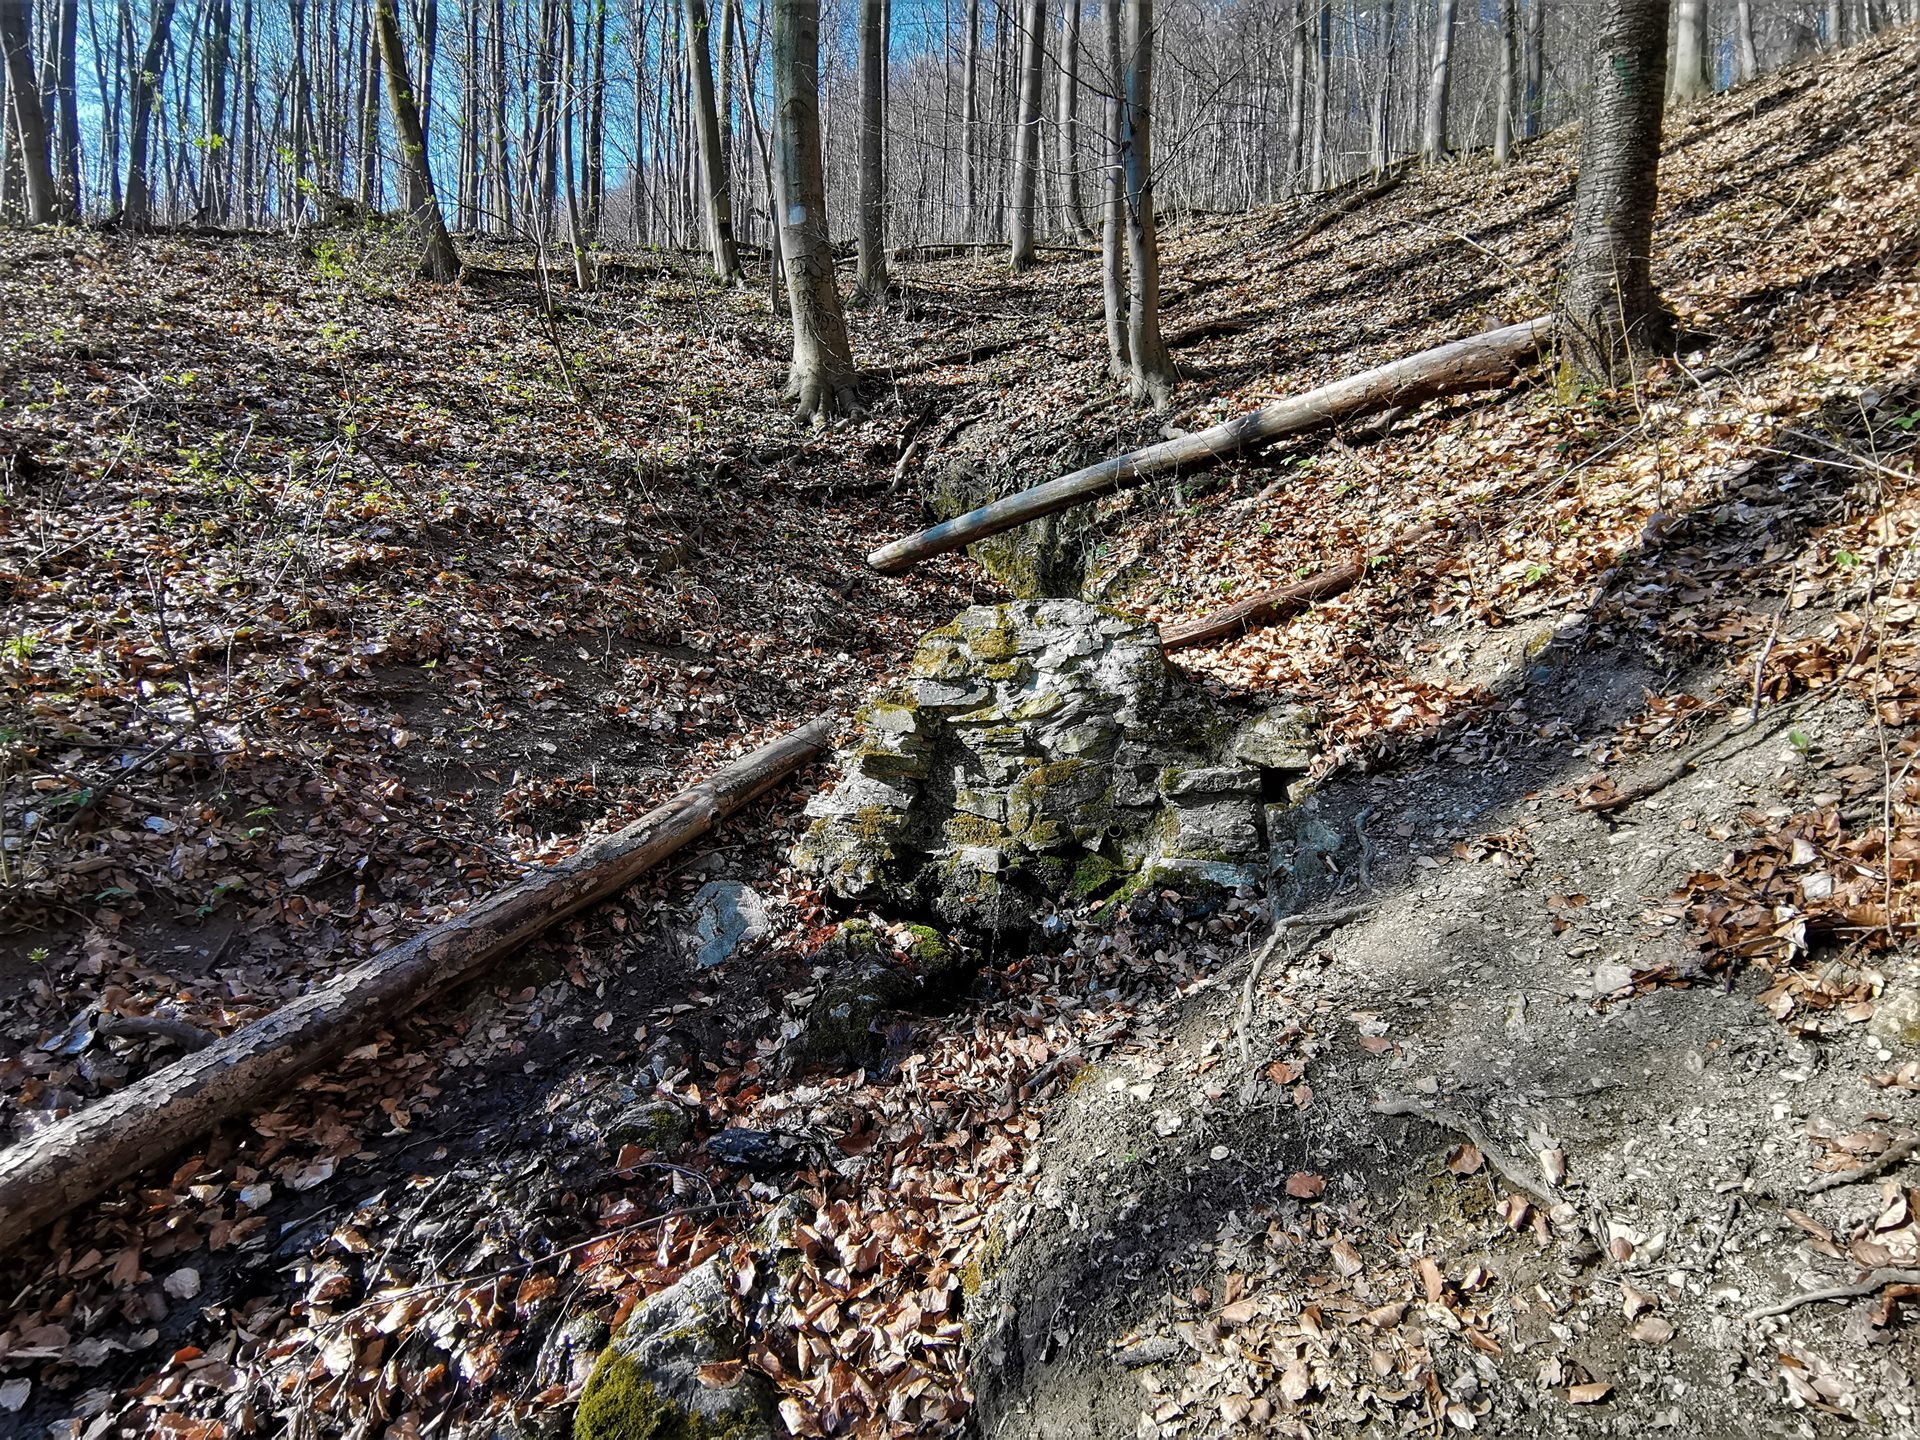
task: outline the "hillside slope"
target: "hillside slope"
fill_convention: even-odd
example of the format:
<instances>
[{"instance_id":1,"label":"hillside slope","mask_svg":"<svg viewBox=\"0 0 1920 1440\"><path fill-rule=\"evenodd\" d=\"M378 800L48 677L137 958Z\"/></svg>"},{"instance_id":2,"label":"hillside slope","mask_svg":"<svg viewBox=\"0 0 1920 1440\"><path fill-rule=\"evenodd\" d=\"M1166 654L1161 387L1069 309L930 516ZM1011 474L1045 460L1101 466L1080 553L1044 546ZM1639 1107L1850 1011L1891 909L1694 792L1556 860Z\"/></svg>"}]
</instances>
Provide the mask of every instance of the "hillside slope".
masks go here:
<instances>
[{"instance_id":1,"label":"hillside slope","mask_svg":"<svg viewBox=\"0 0 1920 1440\"><path fill-rule=\"evenodd\" d=\"M778 1212L807 1222L778 1264L734 1270L759 1372L800 1434L1642 1433L1903 1433L1917 1397L1903 1289L1747 1319L1797 1291L1920 1265L1920 1204L1899 1168L1920 1128L1914 868L1920 856L1920 595L1913 443L1920 416L1920 85L1906 31L1676 114L1655 273L1698 339L1626 392L1562 391L1551 374L1106 502L1060 558L1104 601L1163 620L1381 544L1417 518L1444 523L1335 602L1180 662L1220 690L1317 705L1327 750L1290 865L1325 928L1301 927L1254 973L1264 896L1201 911L1167 894L1053 916L1041 950L991 951L950 1007L886 1017L883 1066L810 1065L795 1046L841 920L786 859L813 776L657 874L228 1129L0 1262L0 1422L35 1434L243 1436L288 1420L323 1434L563 1434L607 1324ZM631 813L756 740L895 675L919 632L1005 590L965 556L882 579L859 560L957 486L1004 490L1157 434L1105 381L1094 265L1066 257L1019 278L982 259L903 266L898 305L854 318L872 410L840 431L794 433L777 398L781 337L760 294L721 291L656 255L622 260L596 295L551 295L527 254L492 251L462 288L421 287L378 227L282 238L0 234L0 463L5 475L8 949L0 959L0 1116L12 1141L165 1061L167 1042L97 1024L156 1013L220 1033ZM1341 195L1169 227L1166 269L1185 427L1548 304L1568 208L1572 136L1553 134L1503 172L1473 160L1418 175L1336 217ZM754 884L773 920L766 945L702 972L690 960L690 895L715 877ZM740 1130L785 1137L776 1164L743 1162Z\"/></svg>"}]
</instances>

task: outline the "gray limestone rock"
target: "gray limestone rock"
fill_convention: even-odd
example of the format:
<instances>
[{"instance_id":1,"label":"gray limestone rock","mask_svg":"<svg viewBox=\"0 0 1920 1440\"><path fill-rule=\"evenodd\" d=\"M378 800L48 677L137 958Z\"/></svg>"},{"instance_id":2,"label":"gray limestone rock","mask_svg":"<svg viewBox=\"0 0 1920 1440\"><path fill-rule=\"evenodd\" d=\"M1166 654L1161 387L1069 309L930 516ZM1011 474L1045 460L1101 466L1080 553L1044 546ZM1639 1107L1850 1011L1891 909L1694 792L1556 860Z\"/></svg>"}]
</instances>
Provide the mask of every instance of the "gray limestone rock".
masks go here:
<instances>
[{"instance_id":1,"label":"gray limestone rock","mask_svg":"<svg viewBox=\"0 0 1920 1440\"><path fill-rule=\"evenodd\" d=\"M720 964L740 949L760 943L770 932L770 923L762 898L748 886L733 880L715 880L707 883L694 896L691 908L696 942L695 963L700 969L710 969Z\"/></svg>"},{"instance_id":2,"label":"gray limestone rock","mask_svg":"<svg viewBox=\"0 0 1920 1440\"><path fill-rule=\"evenodd\" d=\"M1264 882L1269 861L1268 814L1261 801L1311 762L1312 712L1289 706L1249 720L1208 696L1165 663L1155 627L1072 599L975 607L922 638L907 678L879 694L860 712L851 744L838 756L841 779L807 806L812 823L795 847L795 859L837 896L907 911L927 909L950 924L987 932L1024 929L1044 899L1097 899L1135 883L1229 886Z\"/></svg>"}]
</instances>

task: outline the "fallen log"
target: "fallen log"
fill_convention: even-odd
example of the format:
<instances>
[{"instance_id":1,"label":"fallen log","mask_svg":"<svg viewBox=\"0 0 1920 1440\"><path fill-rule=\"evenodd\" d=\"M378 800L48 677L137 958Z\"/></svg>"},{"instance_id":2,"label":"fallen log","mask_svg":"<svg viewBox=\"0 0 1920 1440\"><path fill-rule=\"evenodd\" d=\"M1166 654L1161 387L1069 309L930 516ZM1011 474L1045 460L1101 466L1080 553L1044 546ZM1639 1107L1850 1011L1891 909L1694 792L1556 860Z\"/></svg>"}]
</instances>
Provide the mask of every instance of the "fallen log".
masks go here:
<instances>
[{"instance_id":1,"label":"fallen log","mask_svg":"<svg viewBox=\"0 0 1920 1440\"><path fill-rule=\"evenodd\" d=\"M518 948L566 916L607 897L815 758L826 747L839 720L826 715L772 742L676 795L620 831L490 897L463 914L365 962L348 973L72 1115L31 1139L0 1152L0 1253L114 1184L175 1153L221 1122L278 1102L293 1079L368 1039L379 1027Z\"/></svg>"},{"instance_id":2,"label":"fallen log","mask_svg":"<svg viewBox=\"0 0 1920 1440\"><path fill-rule=\"evenodd\" d=\"M1370 560L1364 556L1327 567L1295 583L1263 591L1195 619L1161 628L1162 651L1193 647L1240 634L1256 626L1270 624L1303 610L1313 603L1339 595L1357 583L1366 572ZM1412 526L1391 539L1373 555L1377 558L1426 537L1440 528L1439 522L1429 521Z\"/></svg>"},{"instance_id":3,"label":"fallen log","mask_svg":"<svg viewBox=\"0 0 1920 1440\"><path fill-rule=\"evenodd\" d=\"M901 573L924 559L963 548L976 541L1162 475L1211 465L1248 447L1383 410L1504 382L1534 357L1554 332L1554 317L1546 316L1437 347L1262 407L1204 430L1110 458L884 545L869 555L867 564L884 573Z\"/></svg>"}]
</instances>

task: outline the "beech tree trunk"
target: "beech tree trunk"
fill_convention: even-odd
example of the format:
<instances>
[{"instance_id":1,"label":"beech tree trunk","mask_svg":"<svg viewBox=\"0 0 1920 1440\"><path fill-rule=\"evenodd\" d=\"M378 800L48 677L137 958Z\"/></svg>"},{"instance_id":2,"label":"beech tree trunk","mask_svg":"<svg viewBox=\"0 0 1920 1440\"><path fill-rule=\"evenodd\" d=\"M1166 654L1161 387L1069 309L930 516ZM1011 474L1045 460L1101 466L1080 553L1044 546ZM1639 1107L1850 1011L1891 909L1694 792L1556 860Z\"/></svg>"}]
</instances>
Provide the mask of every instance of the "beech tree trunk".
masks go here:
<instances>
[{"instance_id":1,"label":"beech tree trunk","mask_svg":"<svg viewBox=\"0 0 1920 1440\"><path fill-rule=\"evenodd\" d=\"M1425 116L1422 137L1422 156L1429 163L1438 163L1448 152L1448 111L1450 102L1451 58L1457 9L1456 0L1439 0L1432 62L1427 91Z\"/></svg>"},{"instance_id":2,"label":"beech tree trunk","mask_svg":"<svg viewBox=\"0 0 1920 1440\"><path fill-rule=\"evenodd\" d=\"M32 62L30 16L27 0L0 0L0 50L4 55L9 115L0 115L0 123L10 127L15 146L8 147L18 159L24 184L25 216L29 224L52 224L59 216L59 201L56 189L44 109Z\"/></svg>"},{"instance_id":3,"label":"beech tree trunk","mask_svg":"<svg viewBox=\"0 0 1920 1440\"><path fill-rule=\"evenodd\" d=\"M859 58L861 82L858 163L858 272L855 296L863 304L883 300L888 283L885 243L886 178L884 163L884 132L886 109L887 0L859 0Z\"/></svg>"},{"instance_id":4,"label":"beech tree trunk","mask_svg":"<svg viewBox=\"0 0 1920 1440\"><path fill-rule=\"evenodd\" d=\"M1018 93L1014 138L1013 196L1011 209L1009 263L1016 272L1031 268L1035 260L1035 232L1038 185L1046 0L1023 0Z\"/></svg>"},{"instance_id":5,"label":"beech tree trunk","mask_svg":"<svg viewBox=\"0 0 1920 1440\"><path fill-rule=\"evenodd\" d=\"M822 159L818 88L819 0L773 0L774 127L782 206L780 232L793 330L793 358L785 395L797 404L797 419L830 418L853 409L855 374L830 248Z\"/></svg>"},{"instance_id":6,"label":"beech tree trunk","mask_svg":"<svg viewBox=\"0 0 1920 1440\"><path fill-rule=\"evenodd\" d=\"M725 157L722 150L709 41L709 18L706 0L684 0L690 91L709 249L716 277L728 282L741 275L734 236Z\"/></svg>"},{"instance_id":7,"label":"beech tree trunk","mask_svg":"<svg viewBox=\"0 0 1920 1440\"><path fill-rule=\"evenodd\" d=\"M59 22L58 49L55 67L55 170L61 211L66 217L77 220L82 216L84 205L81 168L81 133L78 113L77 70L77 36L79 17L77 0L59 0L58 10Z\"/></svg>"},{"instance_id":8,"label":"beech tree trunk","mask_svg":"<svg viewBox=\"0 0 1920 1440\"><path fill-rule=\"evenodd\" d=\"M1665 340L1672 322L1654 290L1650 268L1667 51L1669 0L1608 0L1592 61L1592 94L1582 127L1571 251L1562 301L1566 346L1573 368L1598 383L1611 383L1631 367L1637 355Z\"/></svg>"},{"instance_id":9,"label":"beech tree trunk","mask_svg":"<svg viewBox=\"0 0 1920 1440\"><path fill-rule=\"evenodd\" d=\"M1163 341L1159 321L1159 266L1153 183L1151 132L1152 69L1154 42L1154 0L1124 0L1125 52L1122 82L1122 157L1125 183L1128 266L1128 337L1129 393L1134 402L1162 410L1168 406L1179 375Z\"/></svg>"},{"instance_id":10,"label":"beech tree trunk","mask_svg":"<svg viewBox=\"0 0 1920 1440\"><path fill-rule=\"evenodd\" d=\"M0 1253L111 1186L187 1146L218 1124L268 1106L299 1076L350 1049L424 1000L482 972L569 915L614 893L821 754L839 721L828 715L759 749L679 794L616 834L586 845L579 852L233 1033L133 1083L0 1154Z\"/></svg>"},{"instance_id":11,"label":"beech tree trunk","mask_svg":"<svg viewBox=\"0 0 1920 1440\"><path fill-rule=\"evenodd\" d=\"M1395 0L1385 0L1378 46L1380 72L1372 95L1369 116L1369 141L1371 165L1376 177L1382 175L1392 160L1391 126L1393 110L1396 10Z\"/></svg>"},{"instance_id":12,"label":"beech tree trunk","mask_svg":"<svg viewBox=\"0 0 1920 1440\"><path fill-rule=\"evenodd\" d=\"M1254 410L1207 429L1110 458L884 545L867 556L867 564L883 573L900 573L930 557L958 550L978 540L1138 484L1156 476L1205 468L1255 445L1329 426L1395 407L1409 407L1433 398L1501 385L1534 359L1559 328L1555 316L1546 316L1430 349Z\"/></svg>"},{"instance_id":13,"label":"beech tree trunk","mask_svg":"<svg viewBox=\"0 0 1920 1440\"><path fill-rule=\"evenodd\" d=\"M1677 0L1671 84L1671 97L1678 102L1690 102L1712 92L1707 73L1706 0Z\"/></svg>"},{"instance_id":14,"label":"beech tree trunk","mask_svg":"<svg viewBox=\"0 0 1920 1440\"><path fill-rule=\"evenodd\" d=\"M400 146L402 171L412 181L405 192L422 197L408 218L422 244L421 274L438 283L450 283L459 277L460 265L433 187L424 131L414 97L394 0L375 0L375 23L385 76L391 114Z\"/></svg>"}]
</instances>

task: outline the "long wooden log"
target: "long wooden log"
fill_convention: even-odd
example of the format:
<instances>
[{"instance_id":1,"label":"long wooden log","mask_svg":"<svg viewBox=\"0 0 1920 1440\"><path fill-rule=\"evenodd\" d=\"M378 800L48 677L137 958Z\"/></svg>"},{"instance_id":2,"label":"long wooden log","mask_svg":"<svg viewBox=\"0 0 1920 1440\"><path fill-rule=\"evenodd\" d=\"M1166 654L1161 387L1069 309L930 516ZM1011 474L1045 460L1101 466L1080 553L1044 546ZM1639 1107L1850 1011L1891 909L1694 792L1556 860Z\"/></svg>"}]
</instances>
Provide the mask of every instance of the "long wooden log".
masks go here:
<instances>
[{"instance_id":1,"label":"long wooden log","mask_svg":"<svg viewBox=\"0 0 1920 1440\"><path fill-rule=\"evenodd\" d=\"M1162 651L1187 648L1238 635L1256 626L1270 624L1295 614L1316 602L1340 595L1357 583L1367 571L1369 560L1363 556L1324 568L1293 584L1262 591L1197 618L1163 627L1160 633ZM1374 553L1375 559L1426 537L1440 528L1439 521L1423 521L1400 532Z\"/></svg>"},{"instance_id":2,"label":"long wooden log","mask_svg":"<svg viewBox=\"0 0 1920 1440\"><path fill-rule=\"evenodd\" d=\"M0 1253L119 1181L169 1156L224 1121L278 1102L294 1078L366 1040L377 1028L530 941L564 917L611 895L823 752L838 722L826 715L754 751L599 841L298 999L68 1117L29 1141L0 1152Z\"/></svg>"},{"instance_id":3,"label":"long wooden log","mask_svg":"<svg viewBox=\"0 0 1920 1440\"><path fill-rule=\"evenodd\" d=\"M1365 560L1355 559L1322 570L1297 583L1259 593L1195 619L1163 627L1160 633L1162 651L1192 647L1241 633L1257 625L1268 624L1303 610L1314 602L1336 596L1351 588L1365 572Z\"/></svg>"},{"instance_id":4,"label":"long wooden log","mask_svg":"<svg viewBox=\"0 0 1920 1440\"><path fill-rule=\"evenodd\" d=\"M1110 458L884 545L867 557L869 566L886 573L900 573L929 558L1157 476L1207 466L1248 447L1383 410L1503 382L1535 357L1554 332L1554 317L1544 316L1427 350L1300 395L1269 404L1208 429Z\"/></svg>"}]
</instances>

